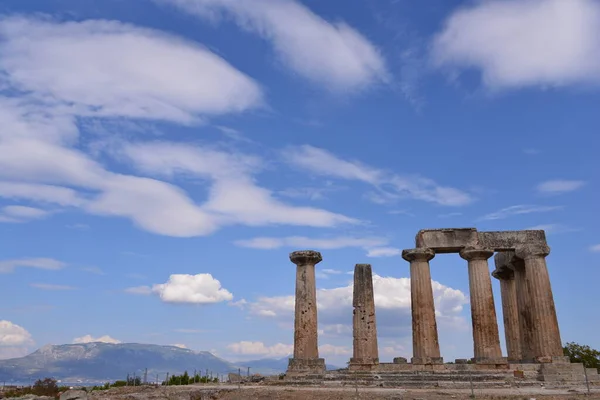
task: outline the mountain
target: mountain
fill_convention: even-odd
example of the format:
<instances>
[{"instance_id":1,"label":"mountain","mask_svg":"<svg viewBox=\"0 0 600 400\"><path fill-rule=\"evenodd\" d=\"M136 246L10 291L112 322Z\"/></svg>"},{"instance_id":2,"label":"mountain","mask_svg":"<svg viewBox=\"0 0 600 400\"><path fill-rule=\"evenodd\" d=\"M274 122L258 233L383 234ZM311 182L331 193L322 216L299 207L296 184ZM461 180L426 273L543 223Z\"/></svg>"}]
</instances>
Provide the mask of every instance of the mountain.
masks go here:
<instances>
[{"instance_id":1,"label":"mountain","mask_svg":"<svg viewBox=\"0 0 600 400\"><path fill-rule=\"evenodd\" d=\"M119 379L126 379L127 375L134 373L138 376L143 376L144 370L148 369L148 381L155 381L157 373L161 381L165 379L166 373L179 374L187 370L191 375L194 370L211 371L215 374L224 374L238 371L238 366L217 357L208 352L198 352L173 346L162 346L158 345L129 343L124 344L96 343L58 345L47 345L25 357L5 360L0 360L0 381L28 381L39 378L52 377L65 381L83 380L88 381L113 381Z\"/></svg>"}]
</instances>

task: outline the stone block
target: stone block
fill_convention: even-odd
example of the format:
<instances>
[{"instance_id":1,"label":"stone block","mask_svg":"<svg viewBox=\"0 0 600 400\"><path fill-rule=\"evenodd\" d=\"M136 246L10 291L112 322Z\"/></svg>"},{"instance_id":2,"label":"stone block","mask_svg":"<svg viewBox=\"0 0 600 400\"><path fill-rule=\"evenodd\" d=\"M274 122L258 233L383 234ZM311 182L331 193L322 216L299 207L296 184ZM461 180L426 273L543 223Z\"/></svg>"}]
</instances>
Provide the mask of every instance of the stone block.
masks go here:
<instances>
[{"instance_id":1,"label":"stone block","mask_svg":"<svg viewBox=\"0 0 600 400\"><path fill-rule=\"evenodd\" d=\"M411 360L411 364L426 365L443 365L443 358L441 357L424 357L420 358L412 357Z\"/></svg>"},{"instance_id":2,"label":"stone block","mask_svg":"<svg viewBox=\"0 0 600 400\"><path fill-rule=\"evenodd\" d=\"M472 361L477 364L484 365L497 365L508 364L508 359L505 357L498 357L496 358L473 358Z\"/></svg>"},{"instance_id":3,"label":"stone block","mask_svg":"<svg viewBox=\"0 0 600 400\"><path fill-rule=\"evenodd\" d=\"M476 246L478 243L478 231L474 228L452 228L448 229L436 229L420 230L416 237L416 247L423 247L430 248L437 253L451 253L460 251L463 248L469 246Z\"/></svg>"},{"instance_id":4,"label":"stone block","mask_svg":"<svg viewBox=\"0 0 600 400\"><path fill-rule=\"evenodd\" d=\"M468 364L468 359L455 359L455 364Z\"/></svg>"},{"instance_id":5,"label":"stone block","mask_svg":"<svg viewBox=\"0 0 600 400\"><path fill-rule=\"evenodd\" d=\"M64 392L60 395L60 400L86 400L88 399L88 395L86 391L82 390L75 390L71 389Z\"/></svg>"},{"instance_id":6,"label":"stone block","mask_svg":"<svg viewBox=\"0 0 600 400\"><path fill-rule=\"evenodd\" d=\"M406 358L402 357L396 357L393 359L393 363L396 364L407 364L408 360Z\"/></svg>"},{"instance_id":7,"label":"stone block","mask_svg":"<svg viewBox=\"0 0 600 400\"><path fill-rule=\"evenodd\" d=\"M496 251L500 251L513 250L517 247L535 244L546 245L546 241L545 232L542 230L524 230L520 231L507 231L485 232L478 232L478 244L483 247L493 249Z\"/></svg>"},{"instance_id":8,"label":"stone block","mask_svg":"<svg viewBox=\"0 0 600 400\"><path fill-rule=\"evenodd\" d=\"M323 358L309 359L304 359L290 358L288 365L288 373L325 373L325 361Z\"/></svg>"}]
</instances>

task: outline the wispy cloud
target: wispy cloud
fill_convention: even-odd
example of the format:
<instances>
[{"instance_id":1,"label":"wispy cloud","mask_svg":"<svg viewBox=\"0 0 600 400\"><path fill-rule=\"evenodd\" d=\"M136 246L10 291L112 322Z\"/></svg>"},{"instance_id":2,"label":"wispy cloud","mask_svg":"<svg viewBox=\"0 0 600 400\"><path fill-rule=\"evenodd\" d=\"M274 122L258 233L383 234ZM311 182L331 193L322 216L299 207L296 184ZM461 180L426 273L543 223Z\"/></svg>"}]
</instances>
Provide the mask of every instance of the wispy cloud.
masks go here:
<instances>
[{"instance_id":1,"label":"wispy cloud","mask_svg":"<svg viewBox=\"0 0 600 400\"><path fill-rule=\"evenodd\" d=\"M537 191L544 194L559 194L563 193L570 192L577 190L584 186L586 182L579 180L551 180L539 184L536 188Z\"/></svg>"},{"instance_id":2,"label":"wispy cloud","mask_svg":"<svg viewBox=\"0 0 600 400\"><path fill-rule=\"evenodd\" d=\"M18 205L13 205L9 206L6 206L0 209L0 222L11 222L16 223L27 222L32 220L44 218L50 214L50 212L42 209L33 207Z\"/></svg>"},{"instance_id":3,"label":"wispy cloud","mask_svg":"<svg viewBox=\"0 0 600 400\"><path fill-rule=\"evenodd\" d=\"M401 249L389 247L378 247L380 248L375 248L369 249L368 254L367 252L367 257L371 257L375 258L382 257L390 257L397 256L401 254Z\"/></svg>"},{"instance_id":4,"label":"wispy cloud","mask_svg":"<svg viewBox=\"0 0 600 400\"><path fill-rule=\"evenodd\" d=\"M600 252L600 244L598 244L590 246L589 250L592 252Z\"/></svg>"},{"instance_id":5,"label":"wispy cloud","mask_svg":"<svg viewBox=\"0 0 600 400\"><path fill-rule=\"evenodd\" d=\"M405 198L410 198L450 206L466 205L474 201L473 197L467 193L458 189L439 185L433 180L417 176L404 176L392 173L372 167L355 160L345 160L323 149L307 145L286 148L283 153L285 161L294 166L319 175L343 179L360 181L371 185L376 191L366 194L369 199L377 203L389 203Z\"/></svg>"},{"instance_id":6,"label":"wispy cloud","mask_svg":"<svg viewBox=\"0 0 600 400\"><path fill-rule=\"evenodd\" d=\"M67 264L61 261L49 258L27 258L23 259L17 259L0 261L0 273L8 273L12 272L17 268L33 268L45 270L59 270L64 268Z\"/></svg>"},{"instance_id":7,"label":"wispy cloud","mask_svg":"<svg viewBox=\"0 0 600 400\"><path fill-rule=\"evenodd\" d=\"M85 272L97 275L105 275L104 271L97 267L81 267L80 270Z\"/></svg>"},{"instance_id":8,"label":"wispy cloud","mask_svg":"<svg viewBox=\"0 0 600 400\"><path fill-rule=\"evenodd\" d=\"M532 86L562 86L576 84L600 84L600 4L594 0L519 0L497 1L473 2L455 11L446 21L443 30L433 39L432 58L437 67L477 68L481 72L484 85L493 89ZM547 44L552 43L551 52Z\"/></svg>"},{"instance_id":9,"label":"wispy cloud","mask_svg":"<svg viewBox=\"0 0 600 400\"><path fill-rule=\"evenodd\" d=\"M257 34L270 42L280 61L297 74L315 83L336 91L349 91L363 89L379 82L387 82L389 78L385 61L376 46L354 28L341 21L331 23L314 13L300 2L292 0L254 0L250 2L235 0L160 0L160 2L174 5L191 14L217 21L221 15L229 16L243 29Z\"/></svg>"},{"instance_id":10,"label":"wispy cloud","mask_svg":"<svg viewBox=\"0 0 600 400\"><path fill-rule=\"evenodd\" d=\"M438 217L441 218L450 218L459 216L463 215L462 213L458 212L453 212L451 213L439 214Z\"/></svg>"},{"instance_id":11,"label":"wispy cloud","mask_svg":"<svg viewBox=\"0 0 600 400\"><path fill-rule=\"evenodd\" d=\"M495 220L507 218L516 215L520 215L534 213L538 213L554 211L559 210L565 208L562 206L549 206L527 205L516 205L514 206L508 207L492 213L483 216L479 220Z\"/></svg>"},{"instance_id":12,"label":"wispy cloud","mask_svg":"<svg viewBox=\"0 0 600 400\"><path fill-rule=\"evenodd\" d=\"M31 283L30 286L36 288L44 290L53 291L66 291L75 290L78 289L72 286L55 284L37 283Z\"/></svg>"},{"instance_id":13,"label":"wispy cloud","mask_svg":"<svg viewBox=\"0 0 600 400\"><path fill-rule=\"evenodd\" d=\"M548 234L554 234L574 232L580 231L582 229L569 227L561 224L542 224L526 228L526 230L544 230Z\"/></svg>"}]
</instances>

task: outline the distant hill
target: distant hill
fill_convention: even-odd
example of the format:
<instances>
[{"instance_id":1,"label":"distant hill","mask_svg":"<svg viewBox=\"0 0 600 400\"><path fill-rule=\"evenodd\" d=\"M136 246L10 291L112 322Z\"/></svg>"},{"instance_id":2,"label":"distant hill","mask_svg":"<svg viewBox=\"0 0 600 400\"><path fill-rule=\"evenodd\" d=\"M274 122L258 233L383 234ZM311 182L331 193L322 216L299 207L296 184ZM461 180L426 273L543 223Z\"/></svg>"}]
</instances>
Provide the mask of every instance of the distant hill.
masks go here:
<instances>
[{"instance_id":1,"label":"distant hill","mask_svg":"<svg viewBox=\"0 0 600 400\"><path fill-rule=\"evenodd\" d=\"M50 376L65 381L81 380L86 381L102 381L122 379L126 379L127 375L135 372L137 376L142 376L144 370L148 367L148 381L154 381L158 373L160 378L164 380L166 373L179 374L186 370L191 374L195 369L204 371L207 369L215 374L222 374L239 371L237 366L208 352L197 352L172 346L165 346L146 344L124 344L89 343L85 344L51 345L43 347L31 354L24 357L6 360L0 360L0 381L27 381Z\"/></svg>"}]
</instances>

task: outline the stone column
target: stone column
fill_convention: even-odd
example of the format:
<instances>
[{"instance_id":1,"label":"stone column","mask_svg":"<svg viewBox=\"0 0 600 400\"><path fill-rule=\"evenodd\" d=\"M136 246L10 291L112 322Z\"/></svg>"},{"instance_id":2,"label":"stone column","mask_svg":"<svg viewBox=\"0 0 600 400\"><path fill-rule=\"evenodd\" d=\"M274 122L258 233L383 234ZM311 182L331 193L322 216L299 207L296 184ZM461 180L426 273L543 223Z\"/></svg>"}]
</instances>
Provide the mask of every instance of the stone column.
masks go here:
<instances>
[{"instance_id":1,"label":"stone column","mask_svg":"<svg viewBox=\"0 0 600 400\"><path fill-rule=\"evenodd\" d=\"M522 357L521 350L521 342L519 326L519 314L517 302L517 295L515 278L515 274L513 270L509 268L507 264L499 263L499 254L495 257L496 265L496 269L492 275L500 281L504 328L508 359L509 362L517 363L521 361Z\"/></svg>"},{"instance_id":2,"label":"stone column","mask_svg":"<svg viewBox=\"0 0 600 400\"><path fill-rule=\"evenodd\" d=\"M350 369L369 369L373 366L379 364L377 338L374 296L372 277L372 269L370 264L356 264L354 272L353 301L354 312L353 313L353 357L350 361Z\"/></svg>"},{"instance_id":3,"label":"stone column","mask_svg":"<svg viewBox=\"0 0 600 400\"><path fill-rule=\"evenodd\" d=\"M317 373L325 371L325 365L324 360L318 356L317 307L315 273L315 265L323 260L320 253L315 251L305 250L307 251L297 251L290 254L290 260L297 265L296 274L295 311L294 342L294 357L289 360L288 372L308 372Z\"/></svg>"},{"instance_id":4,"label":"stone column","mask_svg":"<svg viewBox=\"0 0 600 400\"><path fill-rule=\"evenodd\" d=\"M468 268L472 325L474 345L474 362L482 364L497 364L506 363L506 359L502 358L497 321L489 268L487 260L494 254L493 250L481 248L468 247L460 250L460 256L464 259L468 261Z\"/></svg>"},{"instance_id":5,"label":"stone column","mask_svg":"<svg viewBox=\"0 0 600 400\"><path fill-rule=\"evenodd\" d=\"M529 245L515 249L516 256L524 260L526 277L531 308L532 334L532 345L534 361L543 363L550 362L564 362L568 359L564 358L562 346L553 296L545 258L550 253L550 248L546 245Z\"/></svg>"},{"instance_id":6,"label":"stone column","mask_svg":"<svg viewBox=\"0 0 600 400\"><path fill-rule=\"evenodd\" d=\"M514 258L510 265L513 267L515 284L517 295L517 303L519 318L519 329L521 352L521 362L528 363L533 362L532 336L533 326L531 316L531 310L530 299L525 268L523 260Z\"/></svg>"},{"instance_id":7,"label":"stone column","mask_svg":"<svg viewBox=\"0 0 600 400\"><path fill-rule=\"evenodd\" d=\"M412 333L413 343L413 357L411 362L414 364L442 364L443 360L440 356L433 292L431 281L429 262L435 255L434 251L428 248L417 248L415 249L403 250L402 255L403 259L410 262L411 286Z\"/></svg>"}]
</instances>

